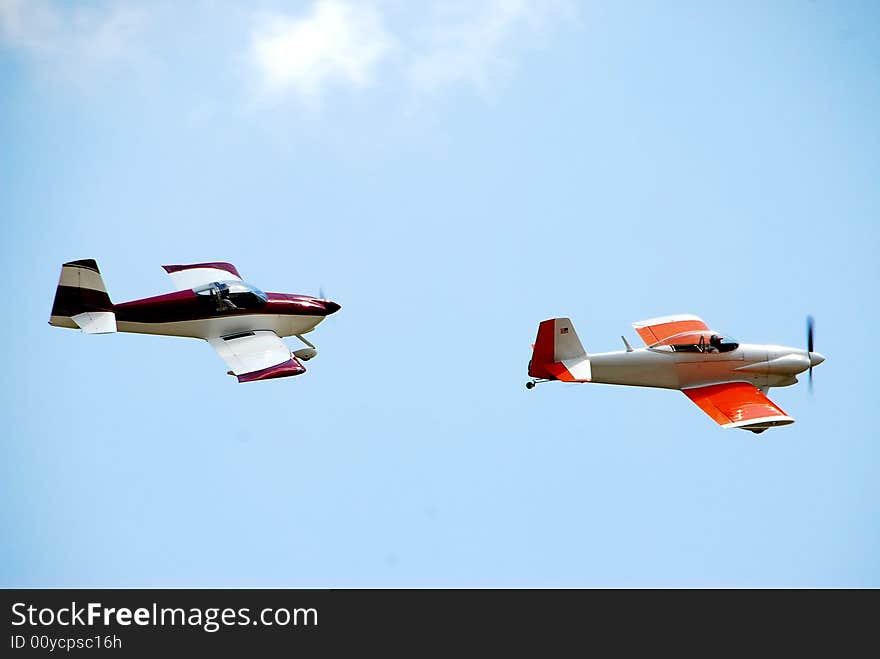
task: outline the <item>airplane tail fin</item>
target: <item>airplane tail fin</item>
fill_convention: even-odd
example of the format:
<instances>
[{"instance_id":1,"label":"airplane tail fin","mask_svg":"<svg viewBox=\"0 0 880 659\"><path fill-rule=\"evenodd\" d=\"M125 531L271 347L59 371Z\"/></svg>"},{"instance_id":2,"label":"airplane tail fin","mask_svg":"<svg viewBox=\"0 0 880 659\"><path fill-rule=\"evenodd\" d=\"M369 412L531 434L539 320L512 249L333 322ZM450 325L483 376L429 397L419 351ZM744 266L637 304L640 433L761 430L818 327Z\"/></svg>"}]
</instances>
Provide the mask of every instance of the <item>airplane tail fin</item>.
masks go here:
<instances>
[{"instance_id":1,"label":"airplane tail fin","mask_svg":"<svg viewBox=\"0 0 880 659\"><path fill-rule=\"evenodd\" d=\"M542 379L555 379L572 382L588 382L591 378L589 358L583 347L572 323L569 318L556 318L543 321L539 325L537 336L533 348L532 358L529 363L528 373L532 377Z\"/></svg>"},{"instance_id":2,"label":"airplane tail fin","mask_svg":"<svg viewBox=\"0 0 880 659\"><path fill-rule=\"evenodd\" d=\"M49 323L56 326L82 329L86 333L112 333L117 331L114 306L107 292L96 261L92 259L84 259L63 264L54 300Z\"/></svg>"}]
</instances>

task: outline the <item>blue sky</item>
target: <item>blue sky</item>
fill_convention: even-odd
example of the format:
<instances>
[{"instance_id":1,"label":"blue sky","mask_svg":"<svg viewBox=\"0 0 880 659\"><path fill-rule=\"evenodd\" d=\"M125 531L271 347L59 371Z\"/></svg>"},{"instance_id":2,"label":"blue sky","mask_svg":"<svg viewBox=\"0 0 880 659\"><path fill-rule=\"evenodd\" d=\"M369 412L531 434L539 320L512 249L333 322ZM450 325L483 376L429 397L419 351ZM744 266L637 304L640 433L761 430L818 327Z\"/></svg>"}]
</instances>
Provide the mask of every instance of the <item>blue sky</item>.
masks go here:
<instances>
[{"instance_id":1,"label":"blue sky","mask_svg":"<svg viewBox=\"0 0 880 659\"><path fill-rule=\"evenodd\" d=\"M880 586L880 451L874 416L880 192L880 17L874 2L655 3L330 1L231 3L0 1L0 248L6 268L5 380L0 397L5 426L0 484L0 585L13 586ZM695 313L740 340L803 346L805 314L815 315L817 349L826 355L811 398L804 384L770 393L798 423L762 435L720 430L679 392L556 383L525 391L529 345L542 318L570 315L588 351L616 350L631 321L671 313ZM171 291L161 264L227 260L265 291L317 293L319 287L344 306L311 336L321 351L303 377L238 386L210 348L200 341L133 335L88 336L46 325L61 262L96 257L114 302Z\"/></svg>"}]
</instances>

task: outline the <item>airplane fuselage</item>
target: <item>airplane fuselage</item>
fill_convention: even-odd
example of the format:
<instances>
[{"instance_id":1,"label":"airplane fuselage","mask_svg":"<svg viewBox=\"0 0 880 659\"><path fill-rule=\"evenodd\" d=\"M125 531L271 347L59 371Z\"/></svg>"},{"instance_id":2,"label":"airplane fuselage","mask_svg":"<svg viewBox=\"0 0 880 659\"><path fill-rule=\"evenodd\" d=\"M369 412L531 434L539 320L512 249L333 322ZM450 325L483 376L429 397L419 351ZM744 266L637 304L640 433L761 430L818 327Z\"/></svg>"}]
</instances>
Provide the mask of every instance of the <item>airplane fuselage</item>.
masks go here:
<instances>
[{"instance_id":1,"label":"airplane fuselage","mask_svg":"<svg viewBox=\"0 0 880 659\"><path fill-rule=\"evenodd\" d=\"M728 352L675 352L670 345L631 350L591 354L582 363L566 365L579 380L597 383L679 389L736 381L750 382L759 388L788 386L797 383L797 375L822 362L825 358L817 353L809 353L802 349L776 345L754 344L740 344L736 349Z\"/></svg>"},{"instance_id":2,"label":"airplane fuselage","mask_svg":"<svg viewBox=\"0 0 880 659\"><path fill-rule=\"evenodd\" d=\"M282 337L300 335L310 332L328 315L339 309L339 304L309 296L278 293L266 293L267 301L255 308L217 308L212 299L200 296L191 290L182 290L167 294L113 305L109 310L115 313L117 331L124 332L209 339L253 330L270 330ZM55 308L49 324L75 329L79 328L63 308Z\"/></svg>"}]
</instances>

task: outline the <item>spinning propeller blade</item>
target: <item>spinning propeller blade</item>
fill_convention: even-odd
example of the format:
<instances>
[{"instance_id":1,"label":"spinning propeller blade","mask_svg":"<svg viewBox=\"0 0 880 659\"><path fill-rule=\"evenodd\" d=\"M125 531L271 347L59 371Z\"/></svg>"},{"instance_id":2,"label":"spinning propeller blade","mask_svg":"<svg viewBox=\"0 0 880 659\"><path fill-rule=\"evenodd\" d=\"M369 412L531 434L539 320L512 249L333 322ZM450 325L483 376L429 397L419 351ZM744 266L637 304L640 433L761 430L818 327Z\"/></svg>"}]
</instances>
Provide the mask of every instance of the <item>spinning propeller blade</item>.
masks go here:
<instances>
[{"instance_id":1,"label":"spinning propeller blade","mask_svg":"<svg viewBox=\"0 0 880 659\"><path fill-rule=\"evenodd\" d=\"M810 360L809 375L808 373L809 383L809 389L812 394L813 390L813 377L812 354L814 346L814 320L812 316L808 314L807 319L807 349Z\"/></svg>"}]
</instances>

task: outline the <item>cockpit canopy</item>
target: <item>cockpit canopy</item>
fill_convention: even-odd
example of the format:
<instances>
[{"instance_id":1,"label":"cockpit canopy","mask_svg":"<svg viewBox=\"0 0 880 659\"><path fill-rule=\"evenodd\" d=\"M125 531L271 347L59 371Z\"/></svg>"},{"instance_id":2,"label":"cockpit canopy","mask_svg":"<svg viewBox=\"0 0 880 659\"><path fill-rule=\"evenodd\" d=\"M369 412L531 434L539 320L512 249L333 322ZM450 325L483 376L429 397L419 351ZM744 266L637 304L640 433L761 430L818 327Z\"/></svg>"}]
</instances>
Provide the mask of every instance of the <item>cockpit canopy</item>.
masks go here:
<instances>
[{"instance_id":1,"label":"cockpit canopy","mask_svg":"<svg viewBox=\"0 0 880 659\"><path fill-rule=\"evenodd\" d=\"M268 301L268 297L264 292L252 285L239 281L218 281L193 290L199 298L207 300L214 304L216 310L239 309L252 309L260 307Z\"/></svg>"},{"instance_id":2,"label":"cockpit canopy","mask_svg":"<svg viewBox=\"0 0 880 659\"><path fill-rule=\"evenodd\" d=\"M715 331L709 330L685 332L668 337L649 347L654 348L668 347L675 352L725 353L736 350L739 344L730 337L726 337Z\"/></svg>"}]
</instances>

